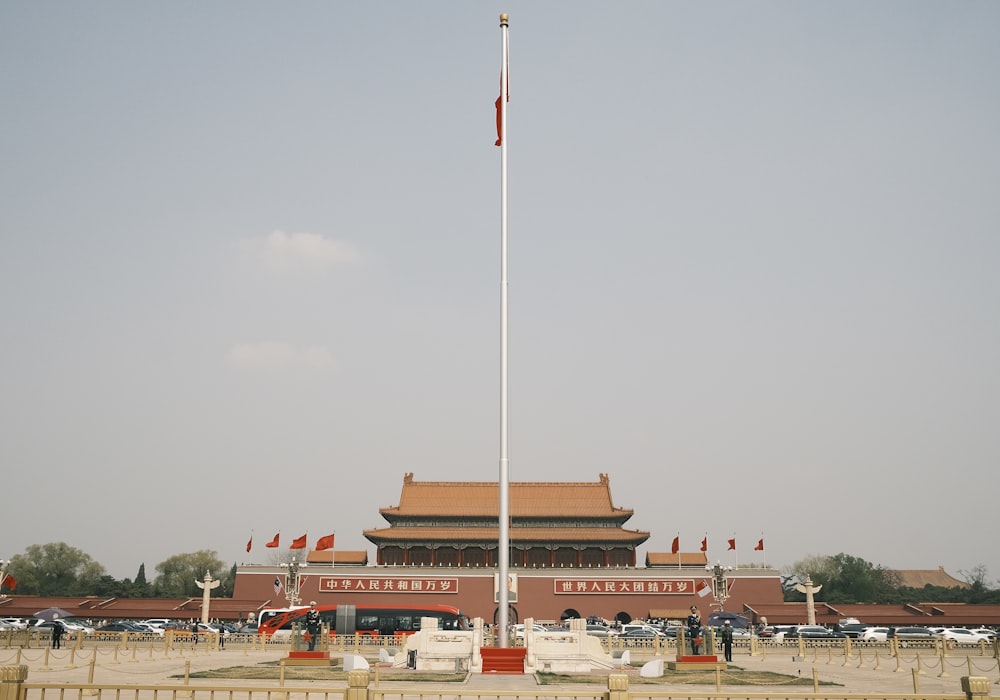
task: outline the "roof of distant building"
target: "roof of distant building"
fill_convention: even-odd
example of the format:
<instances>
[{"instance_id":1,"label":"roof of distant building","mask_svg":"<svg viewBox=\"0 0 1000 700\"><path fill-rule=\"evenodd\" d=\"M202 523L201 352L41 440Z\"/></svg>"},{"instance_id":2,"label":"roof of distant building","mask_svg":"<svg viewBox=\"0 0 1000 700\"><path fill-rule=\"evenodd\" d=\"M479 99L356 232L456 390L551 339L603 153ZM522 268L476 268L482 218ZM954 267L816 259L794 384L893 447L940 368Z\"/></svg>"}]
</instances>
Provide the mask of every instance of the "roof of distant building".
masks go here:
<instances>
[{"instance_id":1,"label":"roof of distant building","mask_svg":"<svg viewBox=\"0 0 1000 700\"><path fill-rule=\"evenodd\" d=\"M968 582L958 579L945 572L944 567L940 565L937 569L919 570L895 570L894 572L900 576L900 585L912 588L923 588L927 586L949 588L963 588L967 589L971 587Z\"/></svg>"},{"instance_id":2,"label":"roof of distant building","mask_svg":"<svg viewBox=\"0 0 1000 700\"><path fill-rule=\"evenodd\" d=\"M602 473L598 482L509 482L509 514L511 518L578 519L612 519L625 523L633 514L633 510L615 507L611 498L609 477ZM389 521L410 517L466 517L497 518L499 513L499 482L419 482L414 480L412 472L404 475L403 487L398 505L381 508L379 512Z\"/></svg>"}]
</instances>

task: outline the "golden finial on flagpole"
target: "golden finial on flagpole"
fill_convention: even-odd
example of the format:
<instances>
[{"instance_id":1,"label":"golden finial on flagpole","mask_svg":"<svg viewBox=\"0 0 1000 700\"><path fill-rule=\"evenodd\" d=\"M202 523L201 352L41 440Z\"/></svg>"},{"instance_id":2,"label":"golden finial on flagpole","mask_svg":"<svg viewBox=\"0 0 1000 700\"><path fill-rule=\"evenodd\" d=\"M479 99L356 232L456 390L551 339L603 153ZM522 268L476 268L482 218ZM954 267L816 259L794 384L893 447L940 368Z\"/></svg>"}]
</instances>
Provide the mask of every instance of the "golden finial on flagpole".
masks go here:
<instances>
[{"instance_id":1,"label":"golden finial on flagpole","mask_svg":"<svg viewBox=\"0 0 1000 700\"><path fill-rule=\"evenodd\" d=\"M507 13L501 13L500 16L500 25L503 26L508 26L508 21L509 17L508 17Z\"/></svg>"}]
</instances>

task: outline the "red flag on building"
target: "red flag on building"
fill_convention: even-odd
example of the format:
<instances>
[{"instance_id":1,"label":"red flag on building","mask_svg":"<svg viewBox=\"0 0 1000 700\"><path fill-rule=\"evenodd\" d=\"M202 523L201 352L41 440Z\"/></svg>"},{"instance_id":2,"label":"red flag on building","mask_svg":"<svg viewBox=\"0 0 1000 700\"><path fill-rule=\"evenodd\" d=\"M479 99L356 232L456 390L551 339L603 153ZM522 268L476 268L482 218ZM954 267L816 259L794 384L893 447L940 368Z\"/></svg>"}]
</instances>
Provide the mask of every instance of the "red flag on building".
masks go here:
<instances>
[{"instance_id":1,"label":"red flag on building","mask_svg":"<svg viewBox=\"0 0 1000 700\"><path fill-rule=\"evenodd\" d=\"M279 541L280 533L277 533L271 541L265 544L265 547L270 548L275 548L279 547Z\"/></svg>"},{"instance_id":2,"label":"red flag on building","mask_svg":"<svg viewBox=\"0 0 1000 700\"><path fill-rule=\"evenodd\" d=\"M288 549L302 549L306 548L307 535L300 536L302 537L294 539Z\"/></svg>"},{"instance_id":3,"label":"red flag on building","mask_svg":"<svg viewBox=\"0 0 1000 700\"><path fill-rule=\"evenodd\" d=\"M754 551L763 551L764 549L764 541L762 537L758 542L756 546L754 547Z\"/></svg>"},{"instance_id":4,"label":"red flag on building","mask_svg":"<svg viewBox=\"0 0 1000 700\"><path fill-rule=\"evenodd\" d=\"M728 540L728 550L735 550L736 548L736 540L737 539L733 538Z\"/></svg>"},{"instance_id":5,"label":"red flag on building","mask_svg":"<svg viewBox=\"0 0 1000 700\"><path fill-rule=\"evenodd\" d=\"M253 539L252 534L248 541L246 547L246 552L251 552L252 546L252 541Z\"/></svg>"},{"instance_id":6,"label":"red flag on building","mask_svg":"<svg viewBox=\"0 0 1000 700\"><path fill-rule=\"evenodd\" d=\"M701 542L701 544L700 551L705 552L707 551L707 535Z\"/></svg>"},{"instance_id":7,"label":"red flag on building","mask_svg":"<svg viewBox=\"0 0 1000 700\"><path fill-rule=\"evenodd\" d=\"M16 580L13 575L8 574L3 577L2 584L0 584L0 587L6 587L10 590L14 590L17 584Z\"/></svg>"},{"instance_id":8,"label":"red flag on building","mask_svg":"<svg viewBox=\"0 0 1000 700\"><path fill-rule=\"evenodd\" d=\"M332 549L334 546L334 534L330 534L330 535L319 538L316 543L315 550L320 551L328 549Z\"/></svg>"},{"instance_id":9,"label":"red flag on building","mask_svg":"<svg viewBox=\"0 0 1000 700\"><path fill-rule=\"evenodd\" d=\"M676 554L679 552L679 535L673 539L671 550L671 553Z\"/></svg>"}]
</instances>

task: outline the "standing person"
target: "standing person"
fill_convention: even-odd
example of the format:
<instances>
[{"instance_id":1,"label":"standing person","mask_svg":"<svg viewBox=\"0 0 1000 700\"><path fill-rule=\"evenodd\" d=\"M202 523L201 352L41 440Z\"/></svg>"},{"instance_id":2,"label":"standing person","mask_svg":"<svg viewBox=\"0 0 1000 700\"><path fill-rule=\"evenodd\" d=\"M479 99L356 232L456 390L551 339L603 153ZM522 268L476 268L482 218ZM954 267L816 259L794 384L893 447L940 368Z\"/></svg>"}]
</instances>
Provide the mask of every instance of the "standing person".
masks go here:
<instances>
[{"instance_id":1,"label":"standing person","mask_svg":"<svg viewBox=\"0 0 1000 700\"><path fill-rule=\"evenodd\" d=\"M721 631L721 638L723 646L725 661L732 662L733 629L729 620L726 620Z\"/></svg>"},{"instance_id":2,"label":"standing person","mask_svg":"<svg viewBox=\"0 0 1000 700\"><path fill-rule=\"evenodd\" d=\"M702 642L703 629L700 614L696 606L691 606L689 615L687 618L687 632L691 642L692 650L692 655L699 655Z\"/></svg>"},{"instance_id":3,"label":"standing person","mask_svg":"<svg viewBox=\"0 0 1000 700\"><path fill-rule=\"evenodd\" d=\"M308 647L308 651L314 651L316 641L321 629L321 620L319 612L315 609L316 601L310 601L310 609L307 613L305 619L307 630L309 634Z\"/></svg>"},{"instance_id":4,"label":"standing person","mask_svg":"<svg viewBox=\"0 0 1000 700\"><path fill-rule=\"evenodd\" d=\"M61 639L64 633L65 629L62 623L58 619L54 621L52 631L52 649L61 649Z\"/></svg>"},{"instance_id":5,"label":"standing person","mask_svg":"<svg viewBox=\"0 0 1000 700\"><path fill-rule=\"evenodd\" d=\"M193 638L193 645L197 645L198 641L198 637L199 627L197 621L193 621L191 625L191 629Z\"/></svg>"},{"instance_id":6,"label":"standing person","mask_svg":"<svg viewBox=\"0 0 1000 700\"><path fill-rule=\"evenodd\" d=\"M222 621L219 618L217 625L219 638L219 648L220 650L225 648L225 633L226 631Z\"/></svg>"}]
</instances>

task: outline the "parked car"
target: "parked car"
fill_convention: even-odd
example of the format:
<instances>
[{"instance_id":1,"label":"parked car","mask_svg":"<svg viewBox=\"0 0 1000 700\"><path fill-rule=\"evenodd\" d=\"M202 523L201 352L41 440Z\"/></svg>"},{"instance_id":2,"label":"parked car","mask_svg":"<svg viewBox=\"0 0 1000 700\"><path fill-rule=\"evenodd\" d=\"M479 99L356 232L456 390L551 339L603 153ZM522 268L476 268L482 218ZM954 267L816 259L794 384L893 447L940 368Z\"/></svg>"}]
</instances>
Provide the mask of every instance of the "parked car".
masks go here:
<instances>
[{"instance_id":1,"label":"parked car","mask_svg":"<svg viewBox=\"0 0 1000 700\"><path fill-rule=\"evenodd\" d=\"M172 630L175 636L192 635L192 623L172 622L166 626L165 630ZM218 630L214 627L200 622L197 625L197 631L199 635L218 634Z\"/></svg>"},{"instance_id":2,"label":"parked car","mask_svg":"<svg viewBox=\"0 0 1000 700\"><path fill-rule=\"evenodd\" d=\"M649 626L640 626L625 630L619 635L619 638L629 640L644 639L649 640L656 639L663 636Z\"/></svg>"},{"instance_id":3,"label":"parked car","mask_svg":"<svg viewBox=\"0 0 1000 700\"><path fill-rule=\"evenodd\" d=\"M120 635L124 632L136 634L142 634L146 633L144 629L131 622L125 621L119 621L105 624L99 627L95 630L95 635L109 634Z\"/></svg>"},{"instance_id":4,"label":"parked car","mask_svg":"<svg viewBox=\"0 0 1000 700\"><path fill-rule=\"evenodd\" d=\"M979 633L969 629L961 628L945 628L934 636L941 639L959 644L975 644L981 641L989 641L989 637L985 634Z\"/></svg>"},{"instance_id":5,"label":"parked car","mask_svg":"<svg viewBox=\"0 0 1000 700\"><path fill-rule=\"evenodd\" d=\"M790 632L795 630L796 626L774 626L771 635L771 639L775 641L781 641L788 637Z\"/></svg>"},{"instance_id":6,"label":"parked car","mask_svg":"<svg viewBox=\"0 0 1000 700\"><path fill-rule=\"evenodd\" d=\"M992 629L983 627L970 630L974 633L985 635L991 640L997 637L997 632Z\"/></svg>"},{"instance_id":7,"label":"parked car","mask_svg":"<svg viewBox=\"0 0 1000 700\"><path fill-rule=\"evenodd\" d=\"M604 637L610 637L619 635L616 631L606 626L598 624L586 624L586 633L593 636Z\"/></svg>"},{"instance_id":8,"label":"parked car","mask_svg":"<svg viewBox=\"0 0 1000 700\"><path fill-rule=\"evenodd\" d=\"M514 635L515 639L525 639L525 624L516 624L514 627ZM533 632L537 633L540 632L548 632L547 628L540 624L534 623L532 627Z\"/></svg>"},{"instance_id":9,"label":"parked car","mask_svg":"<svg viewBox=\"0 0 1000 700\"><path fill-rule=\"evenodd\" d=\"M83 622L69 619L57 620L67 634L74 634L81 632L86 635L94 634L95 629ZM51 621L39 620L31 626L31 629L44 630L51 630L55 625L57 621Z\"/></svg>"},{"instance_id":10,"label":"parked car","mask_svg":"<svg viewBox=\"0 0 1000 700\"><path fill-rule=\"evenodd\" d=\"M806 639L842 639L847 637L843 632L836 632L830 629L820 626L802 625L794 628L785 634L785 639L795 639L799 638Z\"/></svg>"},{"instance_id":11,"label":"parked car","mask_svg":"<svg viewBox=\"0 0 1000 700\"><path fill-rule=\"evenodd\" d=\"M22 618L12 617L0 618L0 629L4 629L23 630L27 628L28 622Z\"/></svg>"},{"instance_id":12,"label":"parked car","mask_svg":"<svg viewBox=\"0 0 1000 700\"><path fill-rule=\"evenodd\" d=\"M872 627L867 624L858 622L860 623L848 623L839 625L839 631L843 632L847 638L861 638L862 634L868 629Z\"/></svg>"},{"instance_id":13,"label":"parked car","mask_svg":"<svg viewBox=\"0 0 1000 700\"><path fill-rule=\"evenodd\" d=\"M912 641L929 641L934 639L934 635L930 629L925 627L900 627L895 630L895 637L899 641L901 646L906 646L907 642Z\"/></svg>"},{"instance_id":14,"label":"parked car","mask_svg":"<svg viewBox=\"0 0 1000 700\"><path fill-rule=\"evenodd\" d=\"M634 630L645 630L651 633L649 636L665 636L665 633L661 629L649 624L644 624L637 623L633 624L627 624L623 625L621 635L623 636Z\"/></svg>"},{"instance_id":15,"label":"parked car","mask_svg":"<svg viewBox=\"0 0 1000 700\"><path fill-rule=\"evenodd\" d=\"M868 627L860 634L860 639L866 641L886 641L891 637L893 632L892 628L884 627Z\"/></svg>"},{"instance_id":16,"label":"parked car","mask_svg":"<svg viewBox=\"0 0 1000 700\"><path fill-rule=\"evenodd\" d=\"M168 618L151 618L142 621L143 623L160 629L164 629L174 621Z\"/></svg>"}]
</instances>

